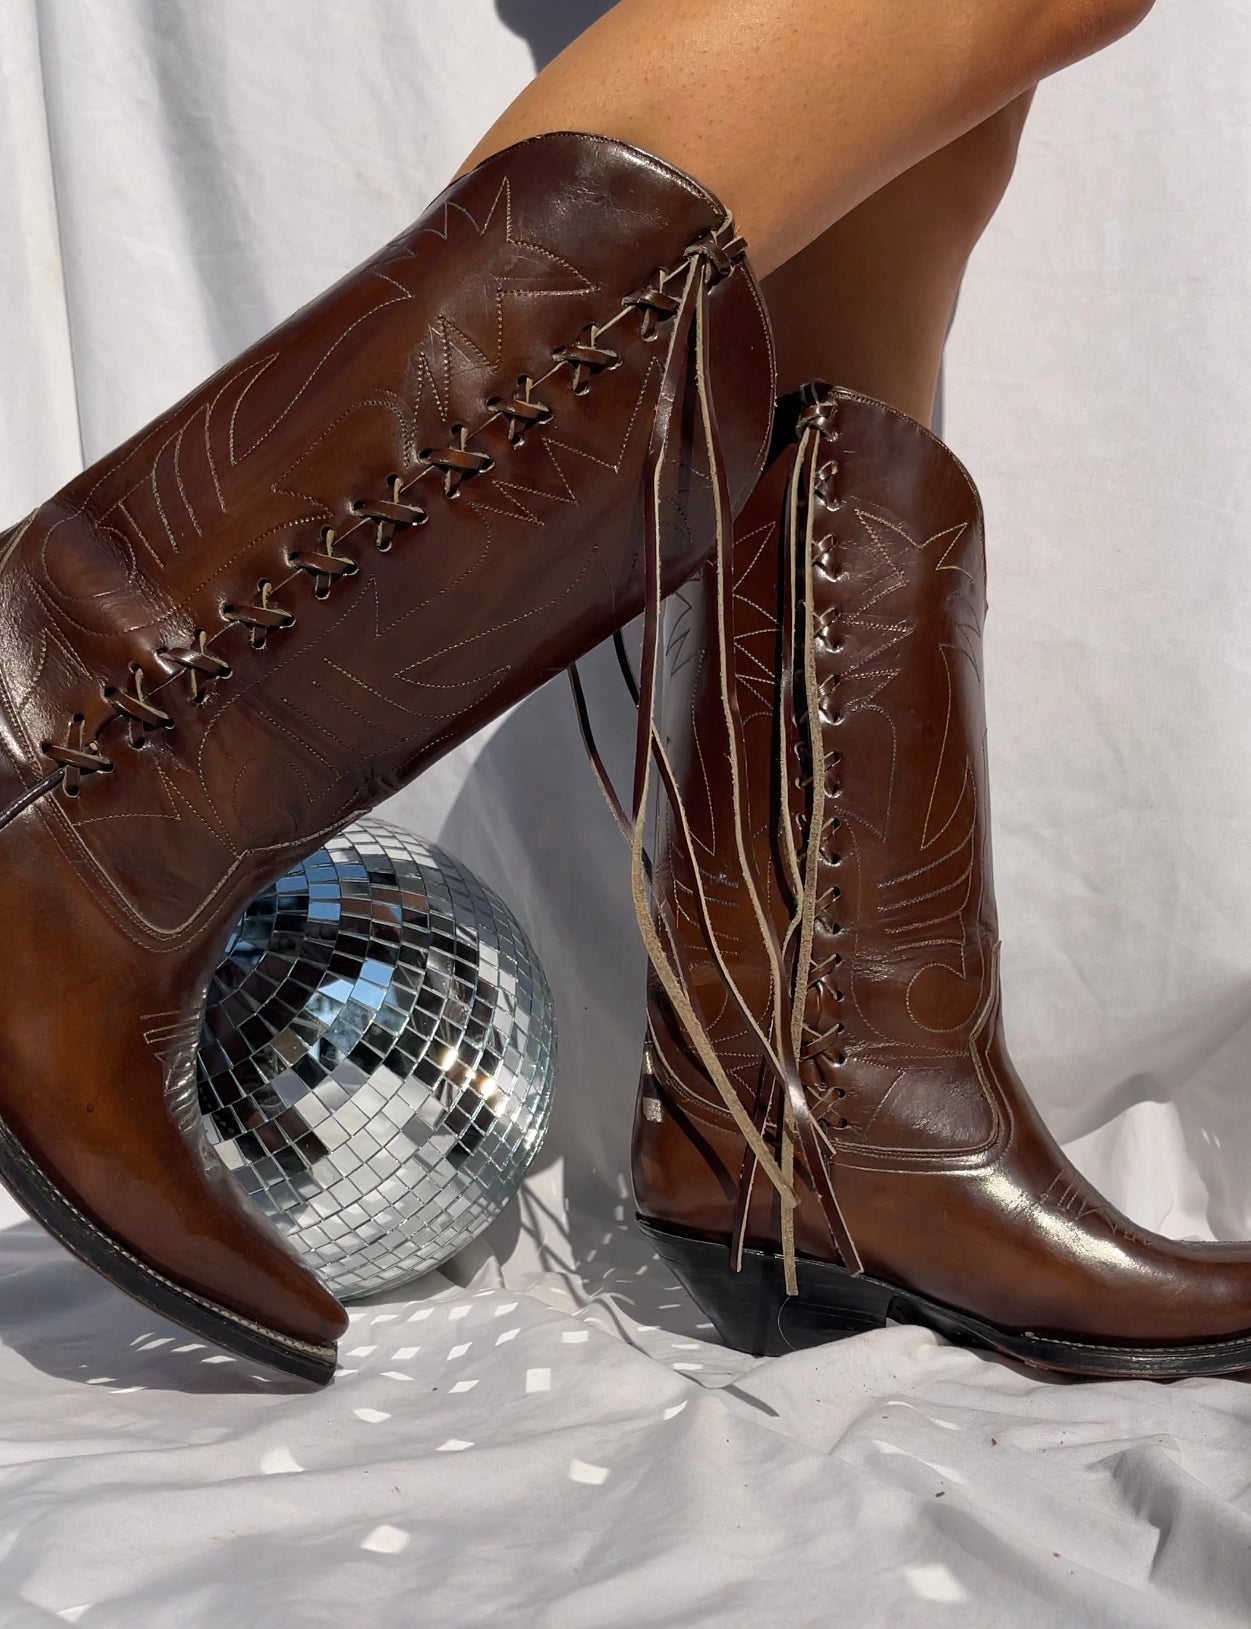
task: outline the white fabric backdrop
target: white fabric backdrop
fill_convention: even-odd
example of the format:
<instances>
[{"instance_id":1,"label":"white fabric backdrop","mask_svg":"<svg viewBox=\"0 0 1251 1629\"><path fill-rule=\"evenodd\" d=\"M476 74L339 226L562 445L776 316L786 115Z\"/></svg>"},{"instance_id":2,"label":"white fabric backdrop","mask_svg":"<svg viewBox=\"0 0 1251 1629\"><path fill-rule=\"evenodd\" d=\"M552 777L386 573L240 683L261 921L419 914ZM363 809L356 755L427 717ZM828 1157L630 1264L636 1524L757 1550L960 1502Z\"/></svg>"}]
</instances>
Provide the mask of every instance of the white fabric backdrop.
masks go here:
<instances>
[{"instance_id":1,"label":"white fabric backdrop","mask_svg":"<svg viewBox=\"0 0 1251 1629\"><path fill-rule=\"evenodd\" d=\"M1251 1616L1251 1399L1241 1383L1074 1385L1044 1382L903 1328L759 1365L721 1350L630 1228L625 1163L639 1040L641 972L619 843L582 763L563 690L554 686L397 798L388 812L447 844L509 898L529 927L559 997L563 1064L553 1133L521 1203L450 1273L357 1314L337 1385L310 1399L182 1339L94 1279L6 1207L0 1239L0 1623L113 1626L668 1626L964 1625L968 1629L1240 1626ZM1138 35L1042 89L1013 188L970 273L948 356L945 432L983 486L990 531L989 713L1009 1035L1046 1114L1087 1170L1139 1221L1177 1233L1251 1233L1246 1096L1251 1014L1251 756L1248 752L1251 470L1243 451L1250 395L1251 4L1242 0L1163 0ZM19 514L385 240L435 193L498 110L600 0L3 0L0 26L0 519ZM597 704L627 722L605 672Z\"/></svg>"}]
</instances>

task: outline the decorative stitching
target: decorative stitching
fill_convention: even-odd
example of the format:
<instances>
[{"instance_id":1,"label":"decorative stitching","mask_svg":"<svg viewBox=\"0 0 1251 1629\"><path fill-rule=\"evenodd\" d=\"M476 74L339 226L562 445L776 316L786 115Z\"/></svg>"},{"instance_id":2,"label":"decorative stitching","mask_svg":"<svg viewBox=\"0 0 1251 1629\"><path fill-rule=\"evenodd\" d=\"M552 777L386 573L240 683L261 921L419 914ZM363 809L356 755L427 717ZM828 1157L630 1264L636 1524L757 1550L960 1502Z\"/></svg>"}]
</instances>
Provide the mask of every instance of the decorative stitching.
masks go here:
<instances>
[{"instance_id":1,"label":"decorative stitching","mask_svg":"<svg viewBox=\"0 0 1251 1629\"><path fill-rule=\"evenodd\" d=\"M494 461L469 450L466 442L502 415L498 407L472 432L465 426L456 426L456 443L449 451L427 455L425 464L405 486L397 480L394 502L435 467L443 471L445 496L454 498L462 481L488 473ZM602 326L591 325L589 342L554 352L554 366L536 382L542 384L564 366L571 366L575 395L589 387L584 372L615 364L616 354L599 347L598 337L612 329L632 307L626 303ZM299 566L276 586L268 579L261 579L259 603L223 608L227 624L242 623L250 629L253 648L263 649L269 633L293 625L294 615L270 604L270 594L288 585L300 570ZM692 256L697 254L710 264L716 277L728 275L742 246L728 222L692 242L680 264L659 274L659 287L686 273ZM238 415L248 392L278 356L276 352L247 368L248 380L234 404L229 425L228 446L232 466L251 454L295 405L328 357L366 317L362 316L349 325L313 368L304 384L266 431L242 454L237 454L235 443ZM113 766L95 746L94 737L89 749L77 746L74 741L47 744L44 754L63 767L59 781L72 796L78 793L77 777ZM501 196L505 198L506 230L511 222L508 180L505 176L482 228L475 227L482 236L493 218ZM159 447L153 465L153 496L172 545L176 548L155 482L155 465L168 442ZM629 424L621 456L646 391L641 391ZM173 680L171 675L154 687L154 694ZM721 235L731 243L729 253L721 246ZM108 725L107 717L97 728L97 735ZM348 528L345 538L359 529L359 525ZM208 639L215 641L224 630L219 630ZM371 316L386 306L371 308Z\"/></svg>"}]
</instances>

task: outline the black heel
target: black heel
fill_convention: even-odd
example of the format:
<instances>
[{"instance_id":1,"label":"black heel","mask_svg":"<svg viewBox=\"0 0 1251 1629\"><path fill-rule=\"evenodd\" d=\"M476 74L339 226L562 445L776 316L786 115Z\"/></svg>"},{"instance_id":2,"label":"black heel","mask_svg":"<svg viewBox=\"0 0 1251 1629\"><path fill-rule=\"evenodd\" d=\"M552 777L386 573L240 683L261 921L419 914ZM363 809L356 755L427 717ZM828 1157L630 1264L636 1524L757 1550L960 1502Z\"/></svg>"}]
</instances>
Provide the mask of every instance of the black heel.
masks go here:
<instances>
[{"instance_id":1,"label":"black heel","mask_svg":"<svg viewBox=\"0 0 1251 1629\"><path fill-rule=\"evenodd\" d=\"M891 1318L892 1289L877 1281L852 1275L836 1265L801 1257L798 1263L799 1296L786 1295L781 1257L767 1251L745 1249L741 1271L733 1272L728 1242L714 1242L657 1225L640 1216L637 1222L688 1293L710 1319L725 1345L759 1356L775 1356L881 1327Z\"/></svg>"},{"instance_id":2,"label":"black heel","mask_svg":"<svg viewBox=\"0 0 1251 1629\"><path fill-rule=\"evenodd\" d=\"M740 1272L732 1271L729 1245L661 1226L639 1216L638 1223L691 1297L708 1316L726 1345L759 1356L774 1356L843 1338L894 1322L920 1325L961 1344L993 1352L1042 1370L1104 1378L1131 1377L1169 1379L1192 1375L1251 1373L1251 1338L1244 1334L1216 1343L1167 1346L1116 1346L1053 1335L1005 1330L961 1311L865 1275L853 1276L838 1265L800 1256L797 1265L799 1296L786 1296L780 1254L746 1248Z\"/></svg>"}]
</instances>

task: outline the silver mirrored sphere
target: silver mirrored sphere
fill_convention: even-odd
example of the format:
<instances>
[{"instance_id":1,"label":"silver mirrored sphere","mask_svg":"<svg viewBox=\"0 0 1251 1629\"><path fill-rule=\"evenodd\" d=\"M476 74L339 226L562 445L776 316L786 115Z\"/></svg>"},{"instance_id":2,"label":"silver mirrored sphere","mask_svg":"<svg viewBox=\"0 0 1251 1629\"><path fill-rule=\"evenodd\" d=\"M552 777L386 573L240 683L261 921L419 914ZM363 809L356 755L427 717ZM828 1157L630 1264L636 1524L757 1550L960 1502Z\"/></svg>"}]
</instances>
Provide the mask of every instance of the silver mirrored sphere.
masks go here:
<instances>
[{"instance_id":1,"label":"silver mirrored sphere","mask_svg":"<svg viewBox=\"0 0 1251 1629\"><path fill-rule=\"evenodd\" d=\"M263 892L238 921L212 983L198 1060L200 1106L208 1139L234 1177L340 1299L355 1299L408 1280L440 1264L480 1233L512 1197L538 1149L549 1119L557 1040L551 991L524 931L503 901L444 851L382 820L355 823Z\"/></svg>"}]
</instances>

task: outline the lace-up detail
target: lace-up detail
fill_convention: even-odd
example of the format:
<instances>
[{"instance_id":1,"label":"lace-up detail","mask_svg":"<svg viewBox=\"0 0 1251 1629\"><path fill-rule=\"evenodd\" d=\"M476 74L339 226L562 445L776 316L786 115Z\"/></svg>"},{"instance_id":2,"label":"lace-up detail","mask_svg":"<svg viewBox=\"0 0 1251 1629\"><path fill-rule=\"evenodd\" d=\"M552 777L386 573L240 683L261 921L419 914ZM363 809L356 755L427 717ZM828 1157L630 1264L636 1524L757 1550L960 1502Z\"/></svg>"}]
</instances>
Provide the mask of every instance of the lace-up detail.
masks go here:
<instances>
[{"instance_id":1,"label":"lace-up detail","mask_svg":"<svg viewBox=\"0 0 1251 1629\"><path fill-rule=\"evenodd\" d=\"M555 409L534 394L536 388L564 377L575 396L586 396L597 376L620 365L623 356L602 339L633 312L638 316L643 338L652 341L664 325L672 332L669 359L658 396L649 467L653 474L674 449L673 423L682 396L677 384L689 360L682 351L692 331L696 334L695 391L704 404L703 420L712 426L704 365L707 290L741 262L747 249L728 218L720 227L693 240L675 266L658 272L646 291L624 298L608 323L588 326L573 344L552 350L552 368L538 379L522 375L512 396L490 398L487 417L474 429L460 422L449 427L449 445L422 449L412 475L392 474L384 496L356 498L349 506L357 520L342 531L323 526L316 547L289 552L290 574L281 580L259 579L254 599L221 607L222 625L217 631L197 630L186 648L161 648L154 654L165 670L151 686L139 664L132 664L130 688L104 687L113 714L128 720L130 745L140 747L150 730L175 728L176 717L152 699L179 679L186 683L192 702L203 703L216 685L232 677L233 664L211 646L237 629L247 629L252 650L264 651L271 636L295 627L297 615L277 599L296 580L312 578L315 599L328 599L337 583L358 573L361 561L345 544L371 526L376 550L389 553L397 537L429 521L429 508L415 500L414 486L433 475L441 476L442 498L455 501L465 484L491 474L496 459L470 444L492 424L504 424L509 445L519 446L527 433L552 424ZM94 737L84 739L85 719L80 712L68 724L65 741L45 741L40 749L58 768L30 791L20 807L59 784L68 796L78 796L82 778L115 768ZM649 516L649 535L659 536L659 517ZM93 732L101 735L112 719L107 715ZM658 604L658 579L650 592Z\"/></svg>"},{"instance_id":2,"label":"lace-up detail","mask_svg":"<svg viewBox=\"0 0 1251 1629\"><path fill-rule=\"evenodd\" d=\"M494 460L488 455L471 450L468 446L469 430L464 424L456 424L451 427L454 445L440 450L428 449L420 454L422 461L430 467L443 473L443 494L450 499L456 497L464 481L489 472L494 466Z\"/></svg>"},{"instance_id":3,"label":"lace-up detail","mask_svg":"<svg viewBox=\"0 0 1251 1629\"><path fill-rule=\"evenodd\" d=\"M189 682L190 699L194 702L201 702L207 694L209 681L231 677L231 664L218 654L207 650L208 636L206 630L197 630L194 643L188 647L158 649L157 656L167 665L171 664L185 673Z\"/></svg>"},{"instance_id":4,"label":"lace-up detail","mask_svg":"<svg viewBox=\"0 0 1251 1629\"><path fill-rule=\"evenodd\" d=\"M256 602L242 605L227 604L222 607L223 620L228 624L245 627L249 630L251 646L258 651L265 648L269 633L294 626L296 618L293 612L270 603L274 587L270 579L261 579L258 583L258 598Z\"/></svg>"},{"instance_id":5,"label":"lace-up detail","mask_svg":"<svg viewBox=\"0 0 1251 1629\"><path fill-rule=\"evenodd\" d=\"M114 768L113 762L105 757L95 740L84 740L84 714L75 714L71 720L66 743L43 742L42 749L44 754L62 767L61 773L65 795L73 797L79 795L81 777L98 772L111 772Z\"/></svg>"},{"instance_id":6,"label":"lace-up detail","mask_svg":"<svg viewBox=\"0 0 1251 1629\"><path fill-rule=\"evenodd\" d=\"M553 410L550 406L535 399L532 394L534 382L527 374L518 379L517 395L508 400L493 399L489 404L507 423L507 434L510 444L517 446L522 444L527 430L535 426L544 424L552 418Z\"/></svg>"},{"instance_id":7,"label":"lace-up detail","mask_svg":"<svg viewBox=\"0 0 1251 1629\"><path fill-rule=\"evenodd\" d=\"M334 529L327 527L322 532L322 548L318 551L291 551L287 557L288 563L313 577L315 598L323 599L328 597L332 584L341 577L355 575L359 568L358 562L352 557L335 553L336 533ZM391 524L384 519L383 524Z\"/></svg>"},{"instance_id":8,"label":"lace-up detail","mask_svg":"<svg viewBox=\"0 0 1251 1629\"><path fill-rule=\"evenodd\" d=\"M574 395L584 395L589 391L591 378L600 373L618 366L621 360L620 353L597 343L602 330L592 326L587 330L585 338L572 345L552 350L553 361L570 368Z\"/></svg>"},{"instance_id":9,"label":"lace-up detail","mask_svg":"<svg viewBox=\"0 0 1251 1629\"><path fill-rule=\"evenodd\" d=\"M712 919L701 863L672 765L654 718L656 642L650 598L645 626L633 814L628 816L607 777L590 733L581 689L574 679L579 714L593 766L618 822L632 843L635 913L654 973L687 1038L745 1143L737 1196L732 1257L741 1267L750 1199L757 1173L763 1172L781 1198L781 1241L787 1292L798 1293L794 1229L796 1152L799 1148L840 1258L851 1273L862 1267L835 1193L829 1166L837 1151L829 1133L848 1124L835 1106L846 1096L841 1085L810 1096L804 1064L814 1053L817 1038L804 1034L809 995L843 962L838 953L830 966L814 968L814 942L819 919L826 934L842 932L827 920L843 892L836 882L823 887L823 870L841 862L834 839L841 825L835 809L841 796L840 755L825 748L823 715L840 680L838 673L817 674L817 646L839 618L816 613L814 566L831 544L815 531L833 473L827 455L836 437L837 404L822 387L810 387L797 427L798 444L788 489L781 548L783 595L778 694L793 697L778 735L780 802L776 839L791 902L789 924L780 936L766 907L770 879L758 875L747 828L745 750L734 655L732 530L725 510L714 557L716 645L710 652L720 692L732 793L728 812L738 864L733 880L744 892L759 931L759 953L770 974L771 1000L768 1017L761 1019L741 993ZM667 918L654 911L650 866L643 845L653 762L673 818L674 841L684 853L700 934L722 978L728 1002L765 1060L764 1077L750 1113L687 989ZM844 1023L836 1020L837 1065L846 1061ZM834 983L836 1004L843 1002L841 985Z\"/></svg>"},{"instance_id":10,"label":"lace-up detail","mask_svg":"<svg viewBox=\"0 0 1251 1629\"><path fill-rule=\"evenodd\" d=\"M827 994L839 1015L832 1024L810 1028L801 1051L801 1062L810 1066L804 1077L811 1091L813 1114L834 1130L847 1130L851 1124L836 1105L846 1099L846 1089L840 1085L821 1093L817 1061L839 1070L847 1061L847 1026L842 1015L846 996L840 982L843 954L835 950L823 966L811 969L805 993L807 1011L815 1016L828 1011ZM842 796L841 751L827 746L825 753L825 799L832 809L821 824L818 841L822 869L837 872L843 864L838 835L843 823L836 809ZM816 728L824 742L826 730L836 730L843 721L837 694L845 676L836 664L818 675L815 691ZM798 420L799 436L815 431L825 452L839 441L836 401L816 394ZM843 605L837 600L812 614L813 643L822 656L836 659L845 647L842 633ZM841 582L846 575L840 567L838 533L817 534L814 525L809 546L814 565L819 565L832 582ZM832 880L823 888L816 905L826 938L840 940L846 931L840 917L843 888ZM828 457L816 469L813 485L814 514L837 509L835 483L839 466L837 457ZM813 785L811 773L800 776L805 789ZM813 825L803 832L804 841L812 842Z\"/></svg>"},{"instance_id":11,"label":"lace-up detail","mask_svg":"<svg viewBox=\"0 0 1251 1629\"><path fill-rule=\"evenodd\" d=\"M146 677L142 668L137 664L131 664L133 690L120 690L107 685L101 693L117 713L127 718L130 723L130 741L132 746L141 746L149 730L172 727L173 720L169 714L149 700L145 694Z\"/></svg>"},{"instance_id":12,"label":"lace-up detail","mask_svg":"<svg viewBox=\"0 0 1251 1629\"><path fill-rule=\"evenodd\" d=\"M656 285L650 285L644 289L626 297L622 302L624 306L636 309L641 315L641 337L648 342L654 341L658 336L661 324L676 313L678 302L675 297Z\"/></svg>"},{"instance_id":13,"label":"lace-up detail","mask_svg":"<svg viewBox=\"0 0 1251 1629\"><path fill-rule=\"evenodd\" d=\"M417 503L403 501L404 482L402 475L390 476L388 497L368 500L357 499L352 507L355 513L375 523L375 547L383 553L389 550L397 533L425 524L429 517L427 510Z\"/></svg>"}]
</instances>

